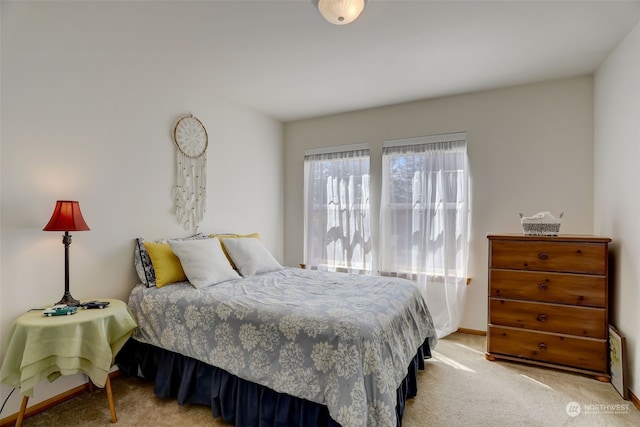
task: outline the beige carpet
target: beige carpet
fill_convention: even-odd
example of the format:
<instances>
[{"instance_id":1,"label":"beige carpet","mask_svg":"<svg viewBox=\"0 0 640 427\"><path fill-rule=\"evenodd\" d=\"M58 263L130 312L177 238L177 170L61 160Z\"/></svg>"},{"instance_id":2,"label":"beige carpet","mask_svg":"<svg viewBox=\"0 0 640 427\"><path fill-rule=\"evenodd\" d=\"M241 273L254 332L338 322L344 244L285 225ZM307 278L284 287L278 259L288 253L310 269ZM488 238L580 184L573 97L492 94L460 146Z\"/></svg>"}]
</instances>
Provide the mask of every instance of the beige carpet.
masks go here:
<instances>
[{"instance_id":1,"label":"beige carpet","mask_svg":"<svg viewBox=\"0 0 640 427\"><path fill-rule=\"evenodd\" d=\"M612 385L579 375L507 362L489 362L484 359L485 337L455 333L440 341L434 352L434 358L428 361L426 370L419 375L418 396L408 402L403 422L404 427L445 426L640 426L640 411L619 396ZM229 425L212 418L210 409L198 406L179 406L175 400L166 400L155 398L151 384L138 378L119 377L112 381L119 426L222 426ZM23 426L111 426L106 394L102 389L77 397L26 420ZM578 403L572 407L580 410L568 415L566 408L573 402Z\"/></svg>"}]
</instances>

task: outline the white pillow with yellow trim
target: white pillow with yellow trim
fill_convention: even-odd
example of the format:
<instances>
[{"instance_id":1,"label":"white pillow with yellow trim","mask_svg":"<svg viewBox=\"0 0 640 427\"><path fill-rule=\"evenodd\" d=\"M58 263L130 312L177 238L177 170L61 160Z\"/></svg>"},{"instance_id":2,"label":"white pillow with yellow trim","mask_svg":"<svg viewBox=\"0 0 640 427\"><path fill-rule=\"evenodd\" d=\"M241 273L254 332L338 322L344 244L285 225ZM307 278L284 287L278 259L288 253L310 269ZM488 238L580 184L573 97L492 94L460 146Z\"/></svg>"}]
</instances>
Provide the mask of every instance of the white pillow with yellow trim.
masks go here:
<instances>
[{"instance_id":1,"label":"white pillow with yellow trim","mask_svg":"<svg viewBox=\"0 0 640 427\"><path fill-rule=\"evenodd\" d=\"M246 238L253 238L260 239L259 233L254 233L250 234L212 234L208 236L212 238L215 237L221 239ZM225 255L231 264L232 268L237 269L237 268L231 257L229 255L224 245L223 244L222 249Z\"/></svg>"},{"instance_id":2,"label":"white pillow with yellow trim","mask_svg":"<svg viewBox=\"0 0 640 427\"><path fill-rule=\"evenodd\" d=\"M179 259L186 276L190 283L196 288L200 288L220 283L226 281L241 278L239 274L232 268L222 249L219 239L215 238L201 240L179 241L169 241L169 245L175 254Z\"/></svg>"},{"instance_id":3,"label":"white pillow with yellow trim","mask_svg":"<svg viewBox=\"0 0 640 427\"><path fill-rule=\"evenodd\" d=\"M252 276L257 274L281 270L283 269L282 265L276 260L261 242L261 241L255 238L221 238L220 240L240 273L244 277Z\"/></svg>"}]
</instances>

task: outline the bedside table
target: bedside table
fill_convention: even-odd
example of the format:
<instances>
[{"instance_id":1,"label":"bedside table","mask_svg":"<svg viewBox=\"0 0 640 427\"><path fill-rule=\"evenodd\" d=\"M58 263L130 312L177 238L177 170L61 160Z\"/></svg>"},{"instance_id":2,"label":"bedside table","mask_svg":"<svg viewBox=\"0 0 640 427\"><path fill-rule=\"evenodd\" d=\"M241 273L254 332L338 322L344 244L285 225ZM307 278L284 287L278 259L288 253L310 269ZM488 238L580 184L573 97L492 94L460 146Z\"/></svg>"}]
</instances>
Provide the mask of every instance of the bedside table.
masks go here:
<instances>
[{"instance_id":1,"label":"bedside table","mask_svg":"<svg viewBox=\"0 0 640 427\"><path fill-rule=\"evenodd\" d=\"M117 422L110 381L108 376L116 355L130 336L137 325L129 312L127 305L122 301L114 299L102 299L110 302L109 306L103 309L79 309L75 315L45 317L41 310L32 310L18 317L12 326L4 343L5 356L0 372L0 382L16 388L20 388L23 399L16 425L20 426L24 417L28 400L33 394L33 389L38 383L46 378L52 382L61 375L86 374L92 383L101 388L106 388L113 423Z\"/></svg>"}]
</instances>

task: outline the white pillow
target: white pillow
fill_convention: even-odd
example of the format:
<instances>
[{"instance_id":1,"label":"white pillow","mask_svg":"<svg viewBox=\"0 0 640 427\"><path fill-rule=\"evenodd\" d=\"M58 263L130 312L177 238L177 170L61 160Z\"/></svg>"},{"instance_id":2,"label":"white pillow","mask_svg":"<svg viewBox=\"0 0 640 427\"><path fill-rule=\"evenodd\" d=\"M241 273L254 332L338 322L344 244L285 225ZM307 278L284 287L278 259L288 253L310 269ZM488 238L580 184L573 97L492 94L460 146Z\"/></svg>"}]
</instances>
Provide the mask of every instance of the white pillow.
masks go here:
<instances>
[{"instance_id":1,"label":"white pillow","mask_svg":"<svg viewBox=\"0 0 640 427\"><path fill-rule=\"evenodd\" d=\"M233 261L241 275L245 277L252 276L260 273L264 273L283 269L279 262L275 259L259 240L255 238L222 238L221 240L227 252Z\"/></svg>"},{"instance_id":2,"label":"white pillow","mask_svg":"<svg viewBox=\"0 0 640 427\"><path fill-rule=\"evenodd\" d=\"M196 288L200 288L229 280L241 278L237 272L232 268L223 251L220 242L216 237L211 239L182 241L172 240L168 242L174 254L179 258L186 276L190 283Z\"/></svg>"}]
</instances>

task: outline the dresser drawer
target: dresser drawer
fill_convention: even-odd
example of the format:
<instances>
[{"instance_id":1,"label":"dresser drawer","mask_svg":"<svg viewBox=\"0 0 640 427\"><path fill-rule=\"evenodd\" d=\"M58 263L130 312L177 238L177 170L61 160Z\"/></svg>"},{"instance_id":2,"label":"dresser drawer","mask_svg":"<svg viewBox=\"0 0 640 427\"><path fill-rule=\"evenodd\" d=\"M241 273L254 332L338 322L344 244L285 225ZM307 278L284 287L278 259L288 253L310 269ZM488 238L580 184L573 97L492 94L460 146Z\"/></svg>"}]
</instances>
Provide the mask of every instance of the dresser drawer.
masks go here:
<instances>
[{"instance_id":1,"label":"dresser drawer","mask_svg":"<svg viewBox=\"0 0 640 427\"><path fill-rule=\"evenodd\" d=\"M549 270L561 272L606 275L607 245L604 243L562 242L514 240L491 240L490 259L489 267L495 268L545 271Z\"/></svg>"},{"instance_id":2,"label":"dresser drawer","mask_svg":"<svg viewBox=\"0 0 640 427\"><path fill-rule=\"evenodd\" d=\"M545 272L534 272L514 270L490 269L489 274L489 296L494 297L510 299L527 300L595 307L606 307L606 291L607 281L606 276L582 275Z\"/></svg>"},{"instance_id":3,"label":"dresser drawer","mask_svg":"<svg viewBox=\"0 0 640 427\"><path fill-rule=\"evenodd\" d=\"M566 306L562 305L519 301L490 298L489 306L490 310L490 324L529 329L533 329L539 331L560 333L571 335L604 339L608 336L605 318L605 310L599 308Z\"/></svg>"},{"instance_id":4,"label":"dresser drawer","mask_svg":"<svg viewBox=\"0 0 640 427\"><path fill-rule=\"evenodd\" d=\"M608 365L607 356L607 341L587 338L572 337L548 333L527 331L489 325L488 352L508 355L550 363L583 369L600 372L607 372Z\"/></svg>"}]
</instances>

